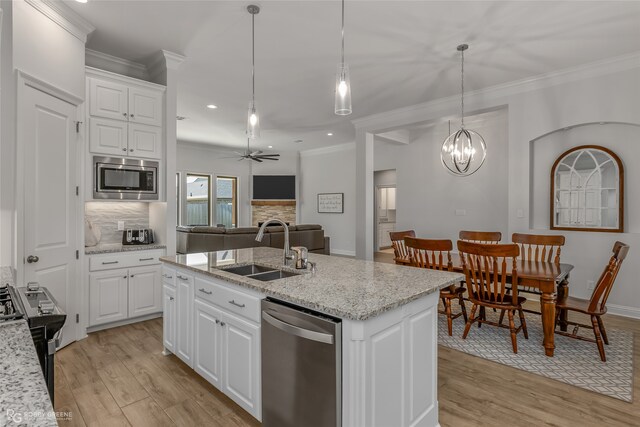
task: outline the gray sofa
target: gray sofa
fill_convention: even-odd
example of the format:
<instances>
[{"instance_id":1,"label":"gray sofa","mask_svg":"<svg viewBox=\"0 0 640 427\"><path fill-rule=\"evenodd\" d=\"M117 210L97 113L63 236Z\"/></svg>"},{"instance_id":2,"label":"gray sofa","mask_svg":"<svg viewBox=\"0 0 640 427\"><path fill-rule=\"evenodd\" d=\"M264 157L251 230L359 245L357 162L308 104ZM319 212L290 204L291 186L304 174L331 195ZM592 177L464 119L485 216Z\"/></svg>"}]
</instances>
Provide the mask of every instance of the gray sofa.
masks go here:
<instances>
[{"instance_id":1,"label":"gray sofa","mask_svg":"<svg viewBox=\"0 0 640 427\"><path fill-rule=\"evenodd\" d=\"M284 226L268 226L261 242L255 240L259 227L226 228L222 227L194 226L178 226L177 231L177 252L183 254L263 246L277 248L284 248ZM289 225L290 246L303 246L315 253L330 254L330 242L329 237L324 235L324 231L320 225L314 224Z\"/></svg>"}]
</instances>

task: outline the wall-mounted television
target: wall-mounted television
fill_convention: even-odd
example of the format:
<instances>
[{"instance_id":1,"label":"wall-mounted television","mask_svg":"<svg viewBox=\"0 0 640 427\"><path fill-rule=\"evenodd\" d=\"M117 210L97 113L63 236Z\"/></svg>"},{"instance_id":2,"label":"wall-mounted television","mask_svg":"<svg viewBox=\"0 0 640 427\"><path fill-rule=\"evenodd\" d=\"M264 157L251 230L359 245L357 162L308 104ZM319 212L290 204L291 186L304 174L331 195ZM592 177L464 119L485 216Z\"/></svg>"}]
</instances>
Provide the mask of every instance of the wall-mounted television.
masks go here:
<instances>
[{"instance_id":1,"label":"wall-mounted television","mask_svg":"<svg viewBox=\"0 0 640 427\"><path fill-rule=\"evenodd\" d=\"M253 175L253 199L280 200L296 200L295 187L295 175Z\"/></svg>"}]
</instances>

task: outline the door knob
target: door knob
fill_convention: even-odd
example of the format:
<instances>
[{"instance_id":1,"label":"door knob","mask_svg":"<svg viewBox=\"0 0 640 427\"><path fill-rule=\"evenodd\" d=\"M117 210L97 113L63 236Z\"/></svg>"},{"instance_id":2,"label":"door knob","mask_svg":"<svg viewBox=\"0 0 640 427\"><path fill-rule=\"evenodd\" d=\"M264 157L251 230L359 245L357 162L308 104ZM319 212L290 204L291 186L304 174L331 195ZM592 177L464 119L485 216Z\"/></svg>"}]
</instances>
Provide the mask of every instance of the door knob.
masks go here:
<instances>
[{"instance_id":1,"label":"door knob","mask_svg":"<svg viewBox=\"0 0 640 427\"><path fill-rule=\"evenodd\" d=\"M39 260L39 256L29 255L26 260L27 260L27 263L37 263Z\"/></svg>"}]
</instances>

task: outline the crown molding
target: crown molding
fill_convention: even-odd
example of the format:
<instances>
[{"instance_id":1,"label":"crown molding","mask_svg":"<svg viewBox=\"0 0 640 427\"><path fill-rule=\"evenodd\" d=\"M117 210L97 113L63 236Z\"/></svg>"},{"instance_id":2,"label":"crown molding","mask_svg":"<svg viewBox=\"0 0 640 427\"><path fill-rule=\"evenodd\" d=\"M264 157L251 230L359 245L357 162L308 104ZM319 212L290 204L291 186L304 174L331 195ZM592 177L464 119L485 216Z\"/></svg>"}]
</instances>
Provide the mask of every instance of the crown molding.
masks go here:
<instances>
[{"instance_id":1,"label":"crown molding","mask_svg":"<svg viewBox=\"0 0 640 427\"><path fill-rule=\"evenodd\" d=\"M162 85L155 83L131 77L123 75L119 73L114 72L89 66L85 66L85 72L88 77L92 76L96 76L104 78L121 82L128 85L135 85L140 87L154 90L165 91L166 87Z\"/></svg>"},{"instance_id":2,"label":"crown molding","mask_svg":"<svg viewBox=\"0 0 640 427\"><path fill-rule=\"evenodd\" d=\"M101 52L86 48L85 51L85 61L86 65L91 67L105 70L143 80L149 80L149 74L145 65L135 62L127 60Z\"/></svg>"},{"instance_id":3,"label":"crown molding","mask_svg":"<svg viewBox=\"0 0 640 427\"><path fill-rule=\"evenodd\" d=\"M355 149L355 142L351 142L349 143L318 148L300 151L300 157L304 157L320 155L329 154L333 153L346 151L348 150Z\"/></svg>"},{"instance_id":4,"label":"crown molding","mask_svg":"<svg viewBox=\"0 0 640 427\"><path fill-rule=\"evenodd\" d=\"M147 66L151 80L156 80L159 75L166 70L177 70L182 63L187 57L165 50L161 50L151 58Z\"/></svg>"},{"instance_id":5,"label":"crown molding","mask_svg":"<svg viewBox=\"0 0 640 427\"><path fill-rule=\"evenodd\" d=\"M630 70L640 68L640 51L634 53L552 72L489 87L473 91L465 92L465 102L469 104L496 100L522 93L577 81ZM352 120L353 125L359 130L374 132L381 130L385 131L417 121L427 121L433 118L427 114L447 111L459 104L460 96L455 95L396 109ZM421 115L423 119L418 119Z\"/></svg>"},{"instance_id":6,"label":"crown molding","mask_svg":"<svg viewBox=\"0 0 640 427\"><path fill-rule=\"evenodd\" d=\"M54 22L84 43L86 43L88 35L97 29L93 25L61 2L57 2L50 0L24 0L24 2L30 5Z\"/></svg>"},{"instance_id":7,"label":"crown molding","mask_svg":"<svg viewBox=\"0 0 640 427\"><path fill-rule=\"evenodd\" d=\"M18 69L17 71L19 84L29 86L33 88L46 93L71 104L77 106L83 103L85 100L71 93L57 87L44 80L38 78Z\"/></svg>"}]
</instances>

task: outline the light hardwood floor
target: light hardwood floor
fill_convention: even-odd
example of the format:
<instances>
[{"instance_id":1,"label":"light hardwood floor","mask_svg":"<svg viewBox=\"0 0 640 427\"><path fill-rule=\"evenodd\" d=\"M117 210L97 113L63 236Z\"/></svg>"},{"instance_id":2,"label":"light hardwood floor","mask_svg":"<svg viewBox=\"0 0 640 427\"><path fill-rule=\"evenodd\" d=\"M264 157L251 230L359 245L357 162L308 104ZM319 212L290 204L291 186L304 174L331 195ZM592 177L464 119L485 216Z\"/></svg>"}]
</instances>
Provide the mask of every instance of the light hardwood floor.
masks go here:
<instances>
[{"instance_id":1,"label":"light hardwood floor","mask_svg":"<svg viewBox=\"0 0 640 427\"><path fill-rule=\"evenodd\" d=\"M59 351L56 357L56 410L73 412L72 421L61 421L59 425L116 426L228 426L232 427L259 426L258 422L195 373L175 356L162 356L162 318L90 334L87 339L74 343ZM640 426L640 339L634 341L634 403L628 403L439 346L439 370L438 385L440 422L443 427L488 426L539 426L544 425L589 427ZM626 329L640 335L640 321L607 315L604 319L607 329ZM593 358L599 357L594 343Z\"/></svg>"}]
</instances>

